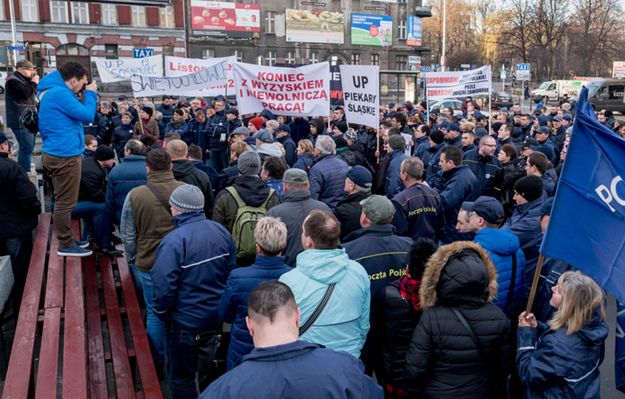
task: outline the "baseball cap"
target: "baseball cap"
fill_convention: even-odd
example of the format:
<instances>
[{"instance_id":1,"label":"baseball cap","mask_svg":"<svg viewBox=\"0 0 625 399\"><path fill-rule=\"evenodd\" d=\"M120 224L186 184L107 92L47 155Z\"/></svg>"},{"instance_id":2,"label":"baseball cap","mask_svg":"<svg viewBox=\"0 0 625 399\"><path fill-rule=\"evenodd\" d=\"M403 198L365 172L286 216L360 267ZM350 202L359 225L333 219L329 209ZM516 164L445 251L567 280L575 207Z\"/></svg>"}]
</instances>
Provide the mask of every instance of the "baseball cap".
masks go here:
<instances>
[{"instance_id":1,"label":"baseball cap","mask_svg":"<svg viewBox=\"0 0 625 399\"><path fill-rule=\"evenodd\" d=\"M571 121L573 119L571 114L569 113L565 113L562 117L563 120Z\"/></svg>"},{"instance_id":2,"label":"baseball cap","mask_svg":"<svg viewBox=\"0 0 625 399\"><path fill-rule=\"evenodd\" d=\"M346 177L350 179L355 184L360 187L367 188L371 187L373 178L371 172L363 166L357 165L348 170Z\"/></svg>"},{"instance_id":3,"label":"baseball cap","mask_svg":"<svg viewBox=\"0 0 625 399\"><path fill-rule=\"evenodd\" d=\"M283 178L283 182L288 184L290 183L303 184L309 182L308 175L304 170L296 168L291 168L284 172Z\"/></svg>"},{"instance_id":4,"label":"baseball cap","mask_svg":"<svg viewBox=\"0 0 625 399\"><path fill-rule=\"evenodd\" d=\"M395 208L392 203L387 197L379 195L371 195L371 196L361 201L360 204L362 207L365 214L370 221L377 225L387 224L391 222L395 213Z\"/></svg>"},{"instance_id":5,"label":"baseball cap","mask_svg":"<svg viewBox=\"0 0 625 399\"><path fill-rule=\"evenodd\" d=\"M460 132L460 128L458 124L456 123L448 123L447 128L448 131L453 131Z\"/></svg>"},{"instance_id":6,"label":"baseball cap","mask_svg":"<svg viewBox=\"0 0 625 399\"><path fill-rule=\"evenodd\" d=\"M550 132L549 128L545 126L542 126L538 128L537 131L538 134L550 134Z\"/></svg>"},{"instance_id":7,"label":"baseball cap","mask_svg":"<svg viewBox=\"0 0 625 399\"><path fill-rule=\"evenodd\" d=\"M485 196L481 196L472 202L464 202L461 207L468 212L474 212L485 220L487 223L496 225L501 223L505 216L504 210L502 205L496 198Z\"/></svg>"},{"instance_id":8,"label":"baseball cap","mask_svg":"<svg viewBox=\"0 0 625 399\"><path fill-rule=\"evenodd\" d=\"M532 148L536 146L537 146L537 141L533 138L529 137L531 138L527 138L521 145L522 150L523 149L528 148Z\"/></svg>"},{"instance_id":9,"label":"baseball cap","mask_svg":"<svg viewBox=\"0 0 625 399\"><path fill-rule=\"evenodd\" d=\"M274 140L272 135L269 131L265 129L261 129L255 134L254 138L259 140L264 143L273 143Z\"/></svg>"},{"instance_id":10,"label":"baseball cap","mask_svg":"<svg viewBox=\"0 0 625 399\"><path fill-rule=\"evenodd\" d=\"M563 118L563 117L559 115L555 115L557 116L553 117L553 121L556 122L562 122Z\"/></svg>"},{"instance_id":11,"label":"baseball cap","mask_svg":"<svg viewBox=\"0 0 625 399\"><path fill-rule=\"evenodd\" d=\"M286 132L290 133L291 131L289 126L285 124L280 124L276 130L278 132Z\"/></svg>"},{"instance_id":12,"label":"baseball cap","mask_svg":"<svg viewBox=\"0 0 625 399\"><path fill-rule=\"evenodd\" d=\"M7 142L12 145L13 143L13 141L9 139L9 138L4 132L0 132L0 144L5 144L3 143Z\"/></svg>"}]
</instances>

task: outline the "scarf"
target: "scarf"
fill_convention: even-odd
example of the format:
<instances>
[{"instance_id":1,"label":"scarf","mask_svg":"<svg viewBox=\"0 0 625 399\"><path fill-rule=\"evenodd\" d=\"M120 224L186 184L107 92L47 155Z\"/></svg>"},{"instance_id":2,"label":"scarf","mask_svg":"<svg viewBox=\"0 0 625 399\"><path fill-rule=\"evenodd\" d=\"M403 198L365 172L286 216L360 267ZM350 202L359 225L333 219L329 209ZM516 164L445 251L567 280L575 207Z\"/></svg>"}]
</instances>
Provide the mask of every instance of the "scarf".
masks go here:
<instances>
[{"instance_id":1,"label":"scarf","mask_svg":"<svg viewBox=\"0 0 625 399\"><path fill-rule=\"evenodd\" d=\"M404 276L399 279L399 287L400 295L412 305L413 309L417 312L421 312L419 292L421 281L412 279L407 276Z\"/></svg>"}]
</instances>

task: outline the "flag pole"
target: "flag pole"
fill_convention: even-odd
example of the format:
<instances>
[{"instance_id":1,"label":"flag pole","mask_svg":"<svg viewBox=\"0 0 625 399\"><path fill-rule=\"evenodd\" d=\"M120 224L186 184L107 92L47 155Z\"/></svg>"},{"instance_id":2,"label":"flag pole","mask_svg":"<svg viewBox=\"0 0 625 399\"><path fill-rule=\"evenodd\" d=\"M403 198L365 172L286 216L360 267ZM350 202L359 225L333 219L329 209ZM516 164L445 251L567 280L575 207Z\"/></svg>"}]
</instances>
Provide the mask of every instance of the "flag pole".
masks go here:
<instances>
[{"instance_id":1,"label":"flag pole","mask_svg":"<svg viewBox=\"0 0 625 399\"><path fill-rule=\"evenodd\" d=\"M531 289L526 307L525 311L528 315L531 311L537 290L541 272L544 260L544 255L540 252L532 284ZM514 284L514 282L511 283Z\"/></svg>"},{"instance_id":2,"label":"flag pole","mask_svg":"<svg viewBox=\"0 0 625 399\"><path fill-rule=\"evenodd\" d=\"M492 123L492 69L491 71L491 81L489 86L489 90L488 101L489 107L488 126L488 135L492 134L491 133Z\"/></svg>"}]
</instances>

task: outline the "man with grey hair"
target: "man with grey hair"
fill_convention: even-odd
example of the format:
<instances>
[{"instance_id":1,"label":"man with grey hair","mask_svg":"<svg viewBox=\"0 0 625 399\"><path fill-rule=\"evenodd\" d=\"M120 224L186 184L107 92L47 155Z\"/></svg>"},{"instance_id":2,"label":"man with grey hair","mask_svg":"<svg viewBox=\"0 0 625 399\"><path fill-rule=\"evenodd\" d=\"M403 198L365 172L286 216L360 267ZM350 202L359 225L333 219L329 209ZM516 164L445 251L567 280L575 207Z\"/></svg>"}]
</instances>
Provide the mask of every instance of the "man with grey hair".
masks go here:
<instances>
[{"instance_id":1,"label":"man with grey hair","mask_svg":"<svg viewBox=\"0 0 625 399\"><path fill-rule=\"evenodd\" d=\"M270 280L276 280L283 274L292 269L284 263L284 259L281 255L287 244L287 227L280 219L269 217L263 217L257 223L254 232L257 253L256 262L249 267L237 268L229 276L224 293L219 303L219 311L221 319L228 323L232 323L231 332L231 338L227 356L227 370L231 369L240 362L242 358L254 349L252 338L245 322L245 317L247 313L247 305L249 293L260 283Z\"/></svg>"},{"instance_id":2,"label":"man with grey hair","mask_svg":"<svg viewBox=\"0 0 625 399\"><path fill-rule=\"evenodd\" d=\"M306 172L300 169L293 168L287 170L284 174L282 181L284 193L282 203L270 209L267 213L268 216L279 218L285 223L288 233L286 250L284 251L285 263L291 267L295 266L296 258L299 253L303 251L301 241L302 225L305 218L312 210L317 209L327 211L331 211L325 203L311 198L308 175Z\"/></svg>"},{"instance_id":3,"label":"man with grey hair","mask_svg":"<svg viewBox=\"0 0 625 399\"><path fill-rule=\"evenodd\" d=\"M264 216L268 210L279 204L279 198L275 191L267 186L265 182L260 179L261 161L260 156L255 151L245 151L239 158L237 164L238 176L233 180L233 184L220 192L217 196L213 212L213 219L226 227L234 236L237 248L238 265L249 265L253 263L255 258L254 241L249 239L253 233L253 225L246 226L235 222L243 220L241 217L243 213L247 214L252 213Z\"/></svg>"},{"instance_id":4,"label":"man with grey hair","mask_svg":"<svg viewBox=\"0 0 625 399\"><path fill-rule=\"evenodd\" d=\"M336 146L334 140L328 136L323 135L318 137L315 146L315 161L310 170L310 190L312 198L316 199L325 203L333 210L344 195L343 191L345 178L349 167L345 161L340 157L336 155Z\"/></svg>"},{"instance_id":5,"label":"man with grey hair","mask_svg":"<svg viewBox=\"0 0 625 399\"><path fill-rule=\"evenodd\" d=\"M151 272L153 287L153 311L166 324L165 339L165 352L168 380L173 398L192 398L198 395L195 381L197 372L200 390L204 390L215 377L214 358L220 339L222 324L218 310L219 301L223 294L229 273L236 267L236 252L234 240L230 234L222 225L206 219L204 212L204 197L200 189L194 185L184 184L173 191L169 199L169 203L175 229L166 235L159 244Z\"/></svg>"},{"instance_id":6,"label":"man with grey hair","mask_svg":"<svg viewBox=\"0 0 625 399\"><path fill-rule=\"evenodd\" d=\"M392 199L396 211L393 222L398 234L411 237L414 241L421 237L436 240L441 237L445 225L443 205L439 193L423 182L423 162L417 157L409 157L404 160L400 167L400 177L405 188Z\"/></svg>"},{"instance_id":7,"label":"man with grey hair","mask_svg":"<svg viewBox=\"0 0 625 399\"><path fill-rule=\"evenodd\" d=\"M341 239L343 239L350 233L361 228L360 221L360 217L362 209L360 202L367 198L371 195L371 190L373 178L371 173L367 168L357 165L349 169L345 178L344 191L348 196L339 202L334 212L341 225Z\"/></svg>"}]
</instances>

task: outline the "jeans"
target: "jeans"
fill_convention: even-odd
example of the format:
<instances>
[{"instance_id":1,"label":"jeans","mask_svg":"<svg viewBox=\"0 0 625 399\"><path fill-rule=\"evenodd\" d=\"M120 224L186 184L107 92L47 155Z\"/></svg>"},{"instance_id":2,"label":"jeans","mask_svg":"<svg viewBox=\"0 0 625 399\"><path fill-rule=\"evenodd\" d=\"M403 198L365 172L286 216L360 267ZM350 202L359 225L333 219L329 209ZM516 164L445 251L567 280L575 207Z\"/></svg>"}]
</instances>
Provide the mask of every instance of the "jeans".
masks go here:
<instances>
[{"instance_id":1,"label":"jeans","mask_svg":"<svg viewBox=\"0 0 625 399\"><path fill-rule=\"evenodd\" d=\"M217 172L221 172L225 168L228 166L228 154L226 149L220 150L216 150L210 149L210 164Z\"/></svg>"},{"instance_id":2,"label":"jeans","mask_svg":"<svg viewBox=\"0 0 625 399\"><path fill-rule=\"evenodd\" d=\"M18 154L18 163L27 173L30 172L31 166L31 158L34 147L36 135L32 133L25 128L11 128L14 134L19 145Z\"/></svg>"},{"instance_id":3,"label":"jeans","mask_svg":"<svg viewBox=\"0 0 625 399\"><path fill-rule=\"evenodd\" d=\"M0 238L0 256L9 255L11 260L12 269L14 277L14 284L11 293L11 299L15 315L18 314L22 298L33 247L33 237L31 231L19 237L11 238Z\"/></svg>"},{"instance_id":4,"label":"jeans","mask_svg":"<svg viewBox=\"0 0 625 399\"><path fill-rule=\"evenodd\" d=\"M89 201L78 201L72 213L72 217L78 218L91 219L94 231L95 239L96 243L100 249L112 247L111 239L112 223L108 217L108 212L106 212L106 204Z\"/></svg>"},{"instance_id":5,"label":"jeans","mask_svg":"<svg viewBox=\"0 0 625 399\"><path fill-rule=\"evenodd\" d=\"M139 278L143 293L144 300L146 305L147 319L147 333L156 367L158 372L161 372L163 369L165 353L165 332L164 323L155 314L152 306L153 302L152 279L150 272L137 269Z\"/></svg>"},{"instance_id":6,"label":"jeans","mask_svg":"<svg viewBox=\"0 0 625 399\"><path fill-rule=\"evenodd\" d=\"M44 153L42 158L44 168L51 176L55 199L55 205L53 213L53 223L57 237L61 247L70 247L75 245L72 232L71 223L71 214L77 203L80 185L81 175L81 155L70 157L58 157Z\"/></svg>"},{"instance_id":7,"label":"jeans","mask_svg":"<svg viewBox=\"0 0 625 399\"><path fill-rule=\"evenodd\" d=\"M198 393L195 381L196 373L198 374L200 393L214 380L218 377L214 365L214 360L220 343L221 337L215 329L205 330L193 330L172 320L167 323L166 336L167 370L167 377L173 399L197 399Z\"/></svg>"},{"instance_id":8,"label":"jeans","mask_svg":"<svg viewBox=\"0 0 625 399\"><path fill-rule=\"evenodd\" d=\"M139 304L142 309L146 309L146 306L144 298L143 287L142 287L139 273L141 272L134 264L128 263L129 270L130 270L133 281L135 288L136 294Z\"/></svg>"}]
</instances>

